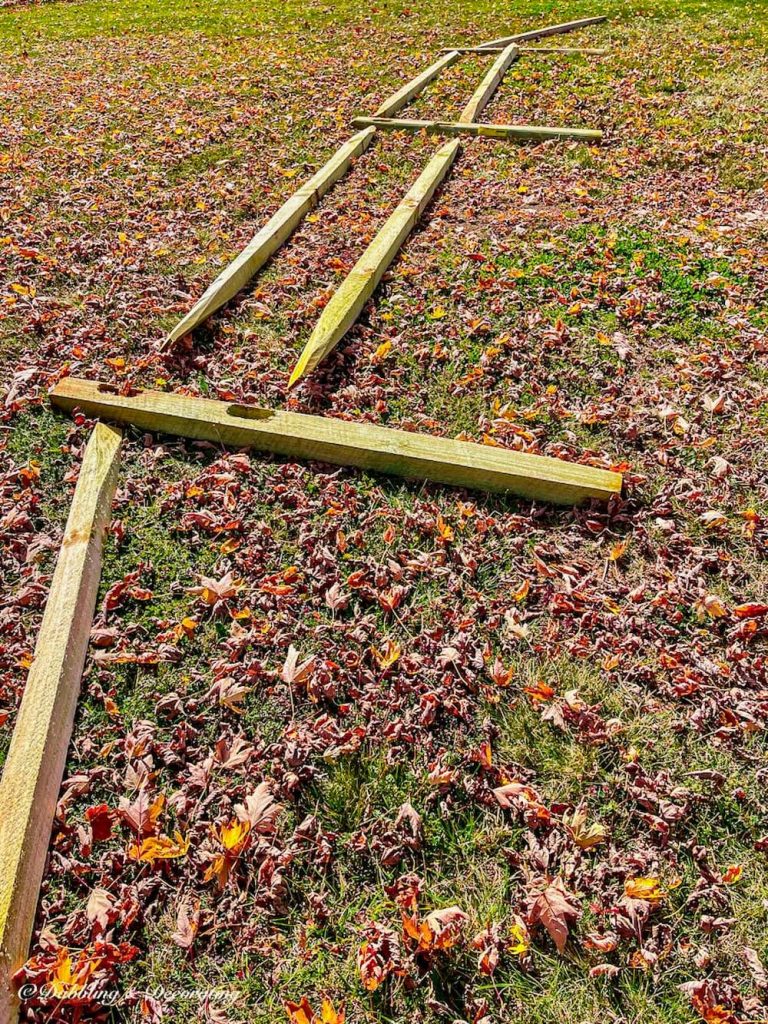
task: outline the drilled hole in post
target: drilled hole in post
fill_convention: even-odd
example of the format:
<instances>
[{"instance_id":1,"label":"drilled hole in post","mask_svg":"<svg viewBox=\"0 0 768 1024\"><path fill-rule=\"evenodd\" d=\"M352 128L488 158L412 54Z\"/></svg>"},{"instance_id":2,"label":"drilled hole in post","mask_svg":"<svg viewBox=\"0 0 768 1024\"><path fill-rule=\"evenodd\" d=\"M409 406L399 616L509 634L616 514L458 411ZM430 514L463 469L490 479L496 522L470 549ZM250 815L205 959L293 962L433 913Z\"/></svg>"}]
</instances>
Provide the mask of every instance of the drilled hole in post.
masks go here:
<instances>
[{"instance_id":1,"label":"drilled hole in post","mask_svg":"<svg viewBox=\"0 0 768 1024\"><path fill-rule=\"evenodd\" d=\"M236 418L244 419L265 420L273 418L276 414L274 410L253 406L233 404L227 407L227 414Z\"/></svg>"}]
</instances>

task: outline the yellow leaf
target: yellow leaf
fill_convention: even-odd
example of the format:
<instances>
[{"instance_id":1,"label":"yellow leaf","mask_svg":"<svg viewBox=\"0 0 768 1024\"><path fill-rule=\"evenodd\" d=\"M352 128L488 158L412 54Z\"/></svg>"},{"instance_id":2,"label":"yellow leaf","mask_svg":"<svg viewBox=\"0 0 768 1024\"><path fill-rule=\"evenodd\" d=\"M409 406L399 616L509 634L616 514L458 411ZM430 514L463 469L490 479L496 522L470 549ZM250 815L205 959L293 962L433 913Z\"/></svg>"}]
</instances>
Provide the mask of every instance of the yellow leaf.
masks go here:
<instances>
[{"instance_id":1,"label":"yellow leaf","mask_svg":"<svg viewBox=\"0 0 768 1024\"><path fill-rule=\"evenodd\" d=\"M250 822L233 819L227 824L221 825L219 837L221 842L225 849L231 853L236 854L240 852L244 846L251 827Z\"/></svg>"},{"instance_id":2,"label":"yellow leaf","mask_svg":"<svg viewBox=\"0 0 768 1024\"><path fill-rule=\"evenodd\" d=\"M511 924L509 935L509 943L507 948L510 953L520 956L524 955L530 947L530 938L528 930L522 921L519 919Z\"/></svg>"},{"instance_id":3,"label":"yellow leaf","mask_svg":"<svg viewBox=\"0 0 768 1024\"><path fill-rule=\"evenodd\" d=\"M645 900L647 902L657 904L662 902L666 896L666 891L662 889L658 878L652 877L639 877L625 881L625 894L628 898Z\"/></svg>"},{"instance_id":4,"label":"yellow leaf","mask_svg":"<svg viewBox=\"0 0 768 1024\"><path fill-rule=\"evenodd\" d=\"M176 831L173 839L166 836L150 837L146 838L139 844L131 844L128 853L129 859L151 863L157 860L167 860L181 858L187 854L190 844L188 839L184 839L180 833Z\"/></svg>"},{"instance_id":5,"label":"yellow leaf","mask_svg":"<svg viewBox=\"0 0 768 1024\"><path fill-rule=\"evenodd\" d=\"M437 521L437 526L439 534L442 540L449 544L454 538L454 532L452 527L447 523L446 523L441 514L438 514Z\"/></svg>"},{"instance_id":6,"label":"yellow leaf","mask_svg":"<svg viewBox=\"0 0 768 1024\"><path fill-rule=\"evenodd\" d=\"M372 357L371 361L375 364L384 360L389 353L392 347L392 341L386 341L379 345Z\"/></svg>"},{"instance_id":7,"label":"yellow leaf","mask_svg":"<svg viewBox=\"0 0 768 1024\"><path fill-rule=\"evenodd\" d=\"M402 649L399 644L387 638L380 651L372 646L371 651L382 671L386 670L398 661L402 653Z\"/></svg>"},{"instance_id":8,"label":"yellow leaf","mask_svg":"<svg viewBox=\"0 0 768 1024\"><path fill-rule=\"evenodd\" d=\"M325 996L322 1001L321 1014L321 1020L322 1024L344 1024L345 1016L345 1011L343 1005L337 1011L334 1007L330 1000Z\"/></svg>"},{"instance_id":9,"label":"yellow leaf","mask_svg":"<svg viewBox=\"0 0 768 1024\"><path fill-rule=\"evenodd\" d=\"M702 619L708 616L713 619L723 618L728 616L728 610L723 601L717 595L711 594L707 594L696 603L695 607L698 617Z\"/></svg>"},{"instance_id":10,"label":"yellow leaf","mask_svg":"<svg viewBox=\"0 0 768 1024\"><path fill-rule=\"evenodd\" d=\"M577 846L583 849L589 849L605 841L608 835L607 829L602 825L598 823L587 824L587 813L585 808L578 808L571 815L563 814L563 822Z\"/></svg>"},{"instance_id":11,"label":"yellow leaf","mask_svg":"<svg viewBox=\"0 0 768 1024\"><path fill-rule=\"evenodd\" d=\"M610 561L616 562L623 556L627 549L629 544L628 540L615 543L612 547L609 557Z\"/></svg>"},{"instance_id":12,"label":"yellow leaf","mask_svg":"<svg viewBox=\"0 0 768 1024\"><path fill-rule=\"evenodd\" d=\"M430 315L430 319L436 320L443 318L447 315L447 311L442 306L434 307Z\"/></svg>"}]
</instances>

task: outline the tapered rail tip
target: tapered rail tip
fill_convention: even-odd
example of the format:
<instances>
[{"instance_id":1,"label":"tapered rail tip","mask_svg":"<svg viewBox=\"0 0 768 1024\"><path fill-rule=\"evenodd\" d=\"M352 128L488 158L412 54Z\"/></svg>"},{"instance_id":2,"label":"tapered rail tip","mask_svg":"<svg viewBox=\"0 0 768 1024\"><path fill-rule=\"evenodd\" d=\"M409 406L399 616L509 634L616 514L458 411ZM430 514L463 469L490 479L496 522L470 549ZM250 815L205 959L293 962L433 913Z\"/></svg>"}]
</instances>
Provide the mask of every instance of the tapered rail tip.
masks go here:
<instances>
[{"instance_id":1,"label":"tapered rail tip","mask_svg":"<svg viewBox=\"0 0 768 1024\"><path fill-rule=\"evenodd\" d=\"M309 366L309 356L310 354L306 348L302 353L292 372L287 385L287 390L291 390L302 378L306 373L311 372L312 367Z\"/></svg>"}]
</instances>

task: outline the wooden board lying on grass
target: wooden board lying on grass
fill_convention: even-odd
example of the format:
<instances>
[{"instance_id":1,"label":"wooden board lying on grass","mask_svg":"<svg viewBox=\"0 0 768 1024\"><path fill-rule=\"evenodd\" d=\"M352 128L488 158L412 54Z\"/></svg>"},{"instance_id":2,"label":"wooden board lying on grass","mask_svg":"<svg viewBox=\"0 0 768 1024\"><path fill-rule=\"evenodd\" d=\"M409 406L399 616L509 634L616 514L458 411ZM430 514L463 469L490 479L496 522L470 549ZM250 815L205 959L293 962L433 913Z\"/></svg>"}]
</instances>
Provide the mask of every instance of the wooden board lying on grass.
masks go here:
<instances>
[{"instance_id":1,"label":"wooden board lying on grass","mask_svg":"<svg viewBox=\"0 0 768 1024\"><path fill-rule=\"evenodd\" d=\"M490 101L497 89L510 65L520 58L520 49L513 43L501 51L501 52L488 70L481 83L463 110L458 121L462 123L473 123Z\"/></svg>"},{"instance_id":2,"label":"wooden board lying on grass","mask_svg":"<svg viewBox=\"0 0 768 1024\"><path fill-rule=\"evenodd\" d=\"M10 977L26 960L51 831L68 749L100 578L102 544L117 481L121 432L112 427L97 423L87 446L46 605L38 639L0 784L0 1021L4 1024L14 1019L16 1003Z\"/></svg>"},{"instance_id":3,"label":"wooden board lying on grass","mask_svg":"<svg viewBox=\"0 0 768 1024\"><path fill-rule=\"evenodd\" d=\"M341 340L354 323L405 240L414 228L437 188L447 174L458 152L459 144L456 140L444 144L433 156L411 188L387 220L328 303L305 346L289 380L289 388L296 384L304 375L310 373Z\"/></svg>"},{"instance_id":4,"label":"wooden board lying on grass","mask_svg":"<svg viewBox=\"0 0 768 1024\"><path fill-rule=\"evenodd\" d=\"M398 111L417 95L442 71L457 61L459 57L459 52L447 50L444 56L389 97L375 112L375 116L389 117Z\"/></svg>"},{"instance_id":5,"label":"wooden board lying on grass","mask_svg":"<svg viewBox=\"0 0 768 1024\"><path fill-rule=\"evenodd\" d=\"M605 48L559 47L533 47L519 46L520 54L540 53L544 54L589 55L605 55L609 51ZM501 46L487 46L451 47L443 48L440 52L464 54L491 54L504 51L505 47Z\"/></svg>"},{"instance_id":6,"label":"wooden board lying on grass","mask_svg":"<svg viewBox=\"0 0 768 1024\"><path fill-rule=\"evenodd\" d=\"M508 35L480 44L479 49L486 49L492 47L505 46L512 42L525 42L573 31L592 25L602 23L607 20L607 16L595 16L531 30L513 35Z\"/></svg>"},{"instance_id":7,"label":"wooden board lying on grass","mask_svg":"<svg viewBox=\"0 0 768 1024\"><path fill-rule=\"evenodd\" d=\"M193 307L171 331L161 345L161 350L168 348L172 343L186 335L236 295L287 239L306 215L338 179L345 174L354 158L364 151L374 136L376 130L369 128L358 133L349 140L327 161L325 165L282 205L232 262L226 266Z\"/></svg>"},{"instance_id":8,"label":"wooden board lying on grass","mask_svg":"<svg viewBox=\"0 0 768 1024\"><path fill-rule=\"evenodd\" d=\"M352 121L355 126L369 125L387 131L406 131L415 132L424 131L430 134L461 135L465 134L509 141L542 141L550 139L572 140L593 143L601 141L603 134L600 130L560 127L452 122L409 119L389 119L369 117L357 117Z\"/></svg>"},{"instance_id":9,"label":"wooden board lying on grass","mask_svg":"<svg viewBox=\"0 0 768 1024\"><path fill-rule=\"evenodd\" d=\"M618 473L542 456L524 454L497 447L430 436L368 424L144 390L130 396L120 395L112 387L77 378L64 378L50 393L53 404L68 411L79 408L89 415L133 425L141 429L206 440L239 447L252 447L292 458L322 461L484 491L507 492L529 498L571 505L591 498L606 499L621 490L622 478Z\"/></svg>"}]
</instances>

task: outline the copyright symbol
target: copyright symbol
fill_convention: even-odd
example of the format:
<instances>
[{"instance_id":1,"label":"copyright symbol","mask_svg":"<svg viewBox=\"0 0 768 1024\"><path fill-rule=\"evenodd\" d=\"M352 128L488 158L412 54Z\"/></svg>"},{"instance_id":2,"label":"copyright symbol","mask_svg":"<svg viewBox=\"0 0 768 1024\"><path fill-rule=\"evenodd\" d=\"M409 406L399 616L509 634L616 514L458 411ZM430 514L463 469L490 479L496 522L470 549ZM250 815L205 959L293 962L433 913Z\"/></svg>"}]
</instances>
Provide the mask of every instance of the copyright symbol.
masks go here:
<instances>
[{"instance_id":1,"label":"copyright symbol","mask_svg":"<svg viewBox=\"0 0 768 1024\"><path fill-rule=\"evenodd\" d=\"M28 983L21 986L18 993L20 999L24 1000L32 998L37 994L37 985L30 983Z\"/></svg>"}]
</instances>

